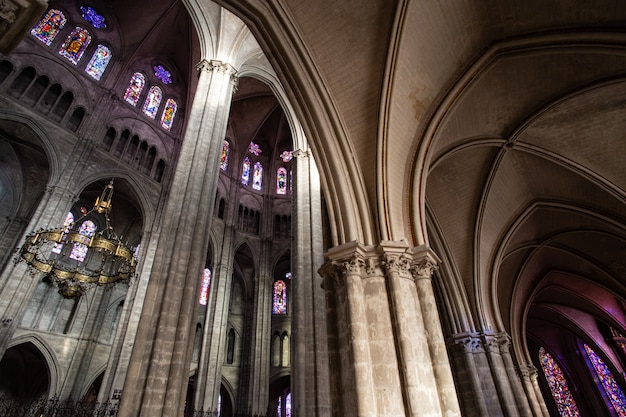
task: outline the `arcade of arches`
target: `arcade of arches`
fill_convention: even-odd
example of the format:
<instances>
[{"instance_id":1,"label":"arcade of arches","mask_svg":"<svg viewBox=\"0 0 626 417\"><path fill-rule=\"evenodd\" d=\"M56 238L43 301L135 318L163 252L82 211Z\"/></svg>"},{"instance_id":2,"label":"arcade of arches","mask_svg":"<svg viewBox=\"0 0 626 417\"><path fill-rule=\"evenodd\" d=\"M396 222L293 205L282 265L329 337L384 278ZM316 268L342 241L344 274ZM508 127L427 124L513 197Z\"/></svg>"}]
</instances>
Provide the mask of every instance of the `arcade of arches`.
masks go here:
<instances>
[{"instance_id":1,"label":"arcade of arches","mask_svg":"<svg viewBox=\"0 0 626 417\"><path fill-rule=\"evenodd\" d=\"M617 0L560 2L370 0L363 2L312 0L122 1L6 0L0 9L0 238L0 400L27 404L51 398L112 404L119 416L263 415L274 416L626 416L626 206L626 8ZM113 179L112 226L135 251L138 273L129 285L88 288L80 298L64 298L45 278L13 260L26 235L36 229L62 226L68 218L78 219Z\"/></svg>"}]
</instances>

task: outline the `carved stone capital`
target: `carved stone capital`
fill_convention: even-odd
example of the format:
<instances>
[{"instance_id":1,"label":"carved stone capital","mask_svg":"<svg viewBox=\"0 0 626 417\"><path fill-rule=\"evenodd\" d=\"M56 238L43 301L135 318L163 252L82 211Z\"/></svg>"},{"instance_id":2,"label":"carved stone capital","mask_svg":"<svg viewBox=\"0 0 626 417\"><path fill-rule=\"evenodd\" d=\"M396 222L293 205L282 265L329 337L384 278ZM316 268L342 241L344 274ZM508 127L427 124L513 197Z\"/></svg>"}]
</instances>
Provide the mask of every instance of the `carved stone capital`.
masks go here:
<instances>
[{"instance_id":1,"label":"carved stone capital","mask_svg":"<svg viewBox=\"0 0 626 417\"><path fill-rule=\"evenodd\" d=\"M425 246L421 246L413 249L413 261L411 270L413 277L416 281L421 280L430 280L432 276L433 272L437 270L440 260L431 249Z\"/></svg>"},{"instance_id":2,"label":"carved stone capital","mask_svg":"<svg viewBox=\"0 0 626 417\"><path fill-rule=\"evenodd\" d=\"M448 343L452 349L454 351L465 354L470 353L474 353L482 351L482 345L481 340L478 336L469 334L465 334L461 335L456 335L452 337Z\"/></svg>"},{"instance_id":3,"label":"carved stone capital","mask_svg":"<svg viewBox=\"0 0 626 417\"><path fill-rule=\"evenodd\" d=\"M235 91L238 85L238 78L236 75L237 71L233 66L227 63L217 60L208 60L204 59L196 65L196 70L200 73L204 71L209 72L215 72L227 75L230 75L231 81L233 84Z\"/></svg>"},{"instance_id":4,"label":"carved stone capital","mask_svg":"<svg viewBox=\"0 0 626 417\"><path fill-rule=\"evenodd\" d=\"M404 254L396 254L384 253L382 256L381 265L385 273L396 273L401 276L410 278L411 276L412 261L410 257Z\"/></svg>"}]
</instances>

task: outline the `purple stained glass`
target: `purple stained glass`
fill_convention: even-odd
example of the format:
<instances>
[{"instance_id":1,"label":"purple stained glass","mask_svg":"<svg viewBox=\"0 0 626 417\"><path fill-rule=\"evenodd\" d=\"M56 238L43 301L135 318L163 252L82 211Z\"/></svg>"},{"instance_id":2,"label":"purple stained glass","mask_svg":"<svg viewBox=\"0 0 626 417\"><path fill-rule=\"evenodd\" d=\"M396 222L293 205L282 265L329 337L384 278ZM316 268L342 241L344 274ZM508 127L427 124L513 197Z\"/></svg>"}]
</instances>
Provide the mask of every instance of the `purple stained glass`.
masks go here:
<instances>
[{"instance_id":1,"label":"purple stained glass","mask_svg":"<svg viewBox=\"0 0 626 417\"><path fill-rule=\"evenodd\" d=\"M564 375L560 367L549 353L542 347L539 351L539 358L545 376L558 409L561 416L566 417L580 417L579 411L571 393Z\"/></svg>"},{"instance_id":2,"label":"purple stained glass","mask_svg":"<svg viewBox=\"0 0 626 417\"><path fill-rule=\"evenodd\" d=\"M277 280L274 284L273 289L273 294L272 313L278 315L283 315L287 313L287 288L285 282L281 280Z\"/></svg>"},{"instance_id":3,"label":"purple stained glass","mask_svg":"<svg viewBox=\"0 0 626 417\"><path fill-rule=\"evenodd\" d=\"M172 84L171 73L167 70L161 65L158 65L153 67L154 71L155 71L155 75L159 80L165 84Z\"/></svg>"},{"instance_id":4,"label":"purple stained glass","mask_svg":"<svg viewBox=\"0 0 626 417\"><path fill-rule=\"evenodd\" d=\"M210 288L211 274L211 270L208 268L204 268L202 276L201 291L200 295L199 302L202 305L207 305L209 288Z\"/></svg>"},{"instance_id":5,"label":"purple stained glass","mask_svg":"<svg viewBox=\"0 0 626 417\"><path fill-rule=\"evenodd\" d=\"M285 399L285 417L290 417L292 416L291 409L291 393L288 393Z\"/></svg>"},{"instance_id":6,"label":"purple stained glass","mask_svg":"<svg viewBox=\"0 0 626 417\"><path fill-rule=\"evenodd\" d=\"M262 188L263 172L263 168L261 163L257 161L254 165L253 178L253 183L252 185L253 189L257 190L261 190Z\"/></svg>"},{"instance_id":7,"label":"purple stained glass","mask_svg":"<svg viewBox=\"0 0 626 417\"><path fill-rule=\"evenodd\" d=\"M161 89L157 86L151 86L145 100L143 105L142 110L147 116L154 119L155 118L162 99L162 93Z\"/></svg>"},{"instance_id":8,"label":"purple stained glass","mask_svg":"<svg viewBox=\"0 0 626 417\"><path fill-rule=\"evenodd\" d=\"M287 192L287 171L284 167L280 167L277 171L277 178L276 193L281 195L285 195Z\"/></svg>"},{"instance_id":9,"label":"purple stained glass","mask_svg":"<svg viewBox=\"0 0 626 417\"><path fill-rule=\"evenodd\" d=\"M111 52L109 48L103 45L98 45L98 46L86 68L85 71L96 80L100 80L100 79L106 68L111 58Z\"/></svg>"},{"instance_id":10,"label":"purple stained glass","mask_svg":"<svg viewBox=\"0 0 626 417\"><path fill-rule=\"evenodd\" d=\"M94 8L87 6L81 6L80 8L83 18L90 23L93 27L98 29L102 29L107 27L106 22L104 17L97 12Z\"/></svg>"},{"instance_id":11,"label":"purple stained glass","mask_svg":"<svg viewBox=\"0 0 626 417\"><path fill-rule=\"evenodd\" d=\"M59 54L65 57L74 64L78 63L82 57L87 47L91 41L91 37L89 33L86 29L77 26L70 34L59 51Z\"/></svg>"},{"instance_id":12,"label":"purple stained glass","mask_svg":"<svg viewBox=\"0 0 626 417\"><path fill-rule=\"evenodd\" d=\"M170 98L166 102L161 118L161 126L167 130L171 130L177 109L177 105L176 101Z\"/></svg>"},{"instance_id":13,"label":"purple stained glass","mask_svg":"<svg viewBox=\"0 0 626 417\"><path fill-rule=\"evenodd\" d=\"M145 85L145 77L142 73L136 72L132 76L128 86L124 95L124 99L129 103L134 106L136 106L139 100L142 91Z\"/></svg>"},{"instance_id":14,"label":"purple stained glass","mask_svg":"<svg viewBox=\"0 0 626 417\"><path fill-rule=\"evenodd\" d=\"M227 171L229 162L230 150L230 143L226 140L224 140L220 159L220 167L223 171Z\"/></svg>"},{"instance_id":15,"label":"purple stained glass","mask_svg":"<svg viewBox=\"0 0 626 417\"><path fill-rule=\"evenodd\" d=\"M289 151L285 150L280 154L280 158L286 163L290 162L293 158L293 151Z\"/></svg>"},{"instance_id":16,"label":"purple stained glass","mask_svg":"<svg viewBox=\"0 0 626 417\"><path fill-rule=\"evenodd\" d=\"M260 155L262 152L259 145L253 142L250 142L248 149L248 151L256 156Z\"/></svg>"},{"instance_id":17,"label":"purple stained glass","mask_svg":"<svg viewBox=\"0 0 626 417\"><path fill-rule=\"evenodd\" d=\"M49 47L59 32L65 25L67 20L62 12L56 9L50 9L47 13L33 29L31 29L31 34Z\"/></svg>"},{"instance_id":18,"label":"purple stained glass","mask_svg":"<svg viewBox=\"0 0 626 417\"><path fill-rule=\"evenodd\" d=\"M87 245L80 243L74 243L71 251L69 257L80 262L83 262L87 253L88 249ZM78 233L85 236L92 237L98 228L92 221L88 220L82 223L78 231Z\"/></svg>"},{"instance_id":19,"label":"purple stained glass","mask_svg":"<svg viewBox=\"0 0 626 417\"><path fill-rule=\"evenodd\" d=\"M586 344L584 344L584 348L589 359L594 369L600 383L609 400L612 407L619 417L626 417L626 398L621 388L613 376L609 368L601 358Z\"/></svg>"},{"instance_id":20,"label":"purple stained glass","mask_svg":"<svg viewBox=\"0 0 626 417\"><path fill-rule=\"evenodd\" d=\"M247 157L245 157L242 166L242 170L241 183L245 185L248 185L250 180L250 176L251 166L250 159Z\"/></svg>"}]
</instances>

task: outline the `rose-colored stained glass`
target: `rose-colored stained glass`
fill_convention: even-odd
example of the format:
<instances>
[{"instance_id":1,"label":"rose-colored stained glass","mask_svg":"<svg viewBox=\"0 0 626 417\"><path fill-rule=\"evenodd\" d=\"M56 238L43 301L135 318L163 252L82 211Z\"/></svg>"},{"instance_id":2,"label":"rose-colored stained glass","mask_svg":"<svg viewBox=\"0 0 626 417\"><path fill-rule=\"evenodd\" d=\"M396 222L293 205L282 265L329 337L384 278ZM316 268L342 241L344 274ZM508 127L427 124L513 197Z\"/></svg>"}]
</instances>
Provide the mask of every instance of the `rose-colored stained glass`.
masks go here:
<instances>
[{"instance_id":1,"label":"rose-colored stained glass","mask_svg":"<svg viewBox=\"0 0 626 417\"><path fill-rule=\"evenodd\" d=\"M539 358L543 371L560 414L563 417L580 417L579 411L571 393L564 375L560 367L549 353L542 347L539 351Z\"/></svg>"},{"instance_id":2,"label":"rose-colored stained glass","mask_svg":"<svg viewBox=\"0 0 626 417\"><path fill-rule=\"evenodd\" d=\"M280 280L276 280L274 284L273 289L273 294L272 313L278 315L283 315L287 313L287 287L284 281Z\"/></svg>"},{"instance_id":3,"label":"rose-colored stained glass","mask_svg":"<svg viewBox=\"0 0 626 417\"><path fill-rule=\"evenodd\" d=\"M208 268L204 268L202 276L201 291L199 301L200 305L207 305L208 299L208 295L210 287L211 275L211 270Z\"/></svg>"}]
</instances>

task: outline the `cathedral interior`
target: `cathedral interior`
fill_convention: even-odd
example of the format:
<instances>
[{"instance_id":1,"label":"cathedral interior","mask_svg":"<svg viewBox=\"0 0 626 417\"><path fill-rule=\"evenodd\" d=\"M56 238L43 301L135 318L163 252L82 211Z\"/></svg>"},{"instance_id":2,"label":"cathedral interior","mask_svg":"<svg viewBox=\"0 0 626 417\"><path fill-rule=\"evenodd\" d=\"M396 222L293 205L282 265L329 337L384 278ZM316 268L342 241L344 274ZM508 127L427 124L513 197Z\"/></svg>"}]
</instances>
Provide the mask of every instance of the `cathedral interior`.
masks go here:
<instances>
[{"instance_id":1,"label":"cathedral interior","mask_svg":"<svg viewBox=\"0 0 626 417\"><path fill-rule=\"evenodd\" d=\"M136 0L4 0L0 6L0 415L66 400L91 412L104 405L116 417L177 416L367 417L626 416L626 130L626 6L618 0L557 1L350 0Z\"/></svg>"}]
</instances>

